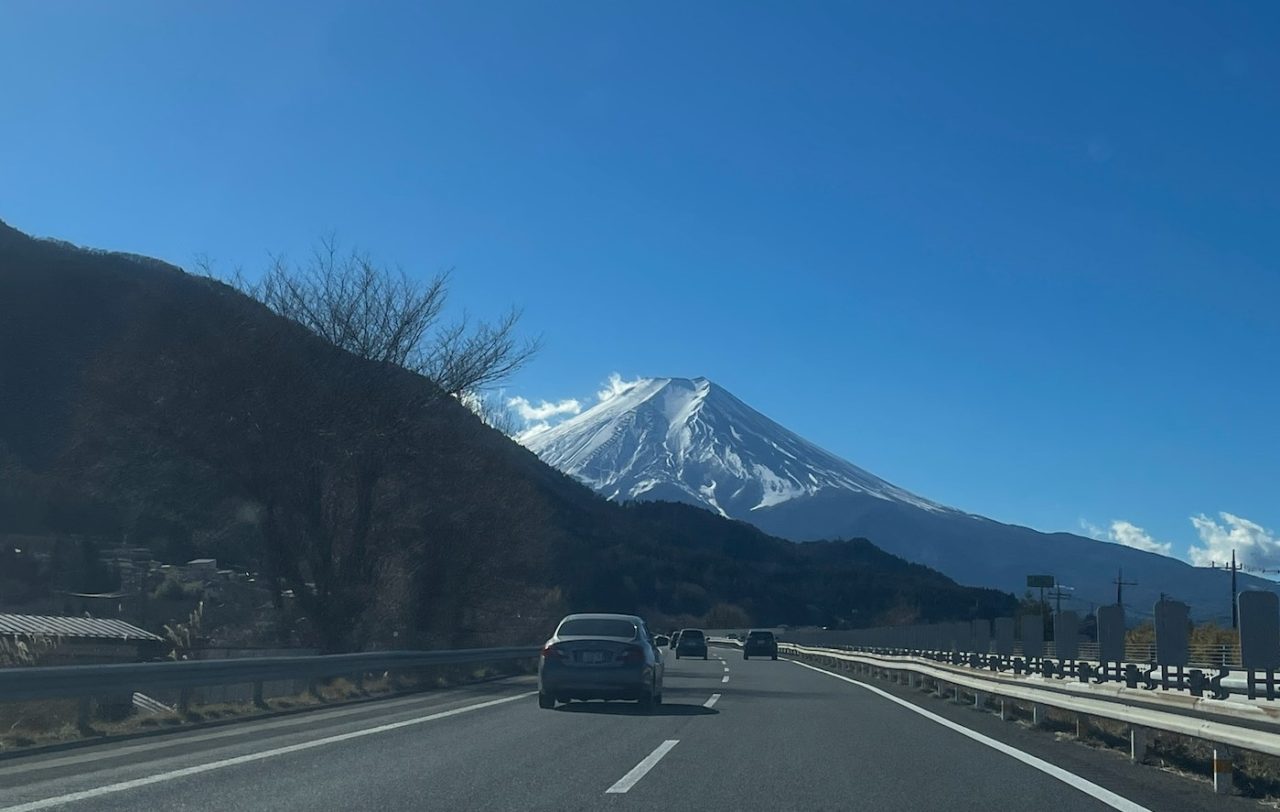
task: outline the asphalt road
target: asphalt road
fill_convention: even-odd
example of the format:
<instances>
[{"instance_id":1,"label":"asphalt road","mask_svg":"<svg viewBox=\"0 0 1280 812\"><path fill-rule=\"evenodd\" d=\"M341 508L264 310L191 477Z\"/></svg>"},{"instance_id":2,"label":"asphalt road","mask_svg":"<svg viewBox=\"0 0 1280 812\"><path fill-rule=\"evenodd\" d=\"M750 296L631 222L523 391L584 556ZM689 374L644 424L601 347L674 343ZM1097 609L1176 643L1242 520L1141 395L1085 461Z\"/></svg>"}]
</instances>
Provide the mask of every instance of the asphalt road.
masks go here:
<instances>
[{"instance_id":1,"label":"asphalt road","mask_svg":"<svg viewBox=\"0 0 1280 812\"><path fill-rule=\"evenodd\" d=\"M981 810L1004 809L1188 811L1257 808L1255 801L1213 796L1206 783L1148 767L1133 766L1120 755L1070 742L903 688L873 683L884 694L790 661L742 660L738 651L714 648L708 662L669 659L663 707L645 716L631 703L576 703L551 711L538 709L532 680L525 678L211 729L0 760L0 810L221 810L626 809Z\"/></svg>"}]
</instances>

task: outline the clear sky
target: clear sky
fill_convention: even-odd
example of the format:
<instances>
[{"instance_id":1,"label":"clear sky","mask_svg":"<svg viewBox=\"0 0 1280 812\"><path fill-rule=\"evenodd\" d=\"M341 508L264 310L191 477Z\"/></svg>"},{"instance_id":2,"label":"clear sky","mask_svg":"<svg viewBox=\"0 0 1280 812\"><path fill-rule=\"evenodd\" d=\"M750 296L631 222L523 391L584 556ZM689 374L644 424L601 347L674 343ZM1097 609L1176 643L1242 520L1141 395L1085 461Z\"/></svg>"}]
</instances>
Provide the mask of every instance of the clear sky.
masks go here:
<instances>
[{"instance_id":1,"label":"clear sky","mask_svg":"<svg viewBox=\"0 0 1280 812\"><path fill-rule=\"evenodd\" d=\"M1082 520L1120 541L1166 543L1181 557L1192 543L1254 542L1253 561L1280 563L1269 529L1280 530L1280 48L1280 3L525 2L394 3L8 3L0 23L0 219L37 235L158 256L184 266L200 253L253 274L271 251L298 254L328 230L413 274L456 268L455 301L482 315L518 303L547 349L507 390L534 401L590 400L606 376L708 376L781 423L877 474L937 501L1042 529L1082 532Z\"/></svg>"}]
</instances>

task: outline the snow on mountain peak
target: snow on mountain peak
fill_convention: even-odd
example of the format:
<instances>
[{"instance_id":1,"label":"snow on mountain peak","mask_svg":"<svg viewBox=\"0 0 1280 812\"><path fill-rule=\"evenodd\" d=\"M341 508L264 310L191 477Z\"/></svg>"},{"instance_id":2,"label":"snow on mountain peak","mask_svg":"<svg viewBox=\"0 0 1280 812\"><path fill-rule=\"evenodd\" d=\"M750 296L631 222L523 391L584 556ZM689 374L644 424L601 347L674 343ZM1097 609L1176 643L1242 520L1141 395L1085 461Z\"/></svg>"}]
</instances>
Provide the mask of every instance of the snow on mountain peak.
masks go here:
<instances>
[{"instance_id":1,"label":"snow on mountain peak","mask_svg":"<svg viewBox=\"0 0 1280 812\"><path fill-rule=\"evenodd\" d=\"M753 511L828 489L854 491L935 511L947 509L893 485L816 446L754 410L706 378L646 378L626 383L613 376L596 406L524 442L545 461L613 500L660 499L700 504L724 515L742 519Z\"/></svg>"}]
</instances>

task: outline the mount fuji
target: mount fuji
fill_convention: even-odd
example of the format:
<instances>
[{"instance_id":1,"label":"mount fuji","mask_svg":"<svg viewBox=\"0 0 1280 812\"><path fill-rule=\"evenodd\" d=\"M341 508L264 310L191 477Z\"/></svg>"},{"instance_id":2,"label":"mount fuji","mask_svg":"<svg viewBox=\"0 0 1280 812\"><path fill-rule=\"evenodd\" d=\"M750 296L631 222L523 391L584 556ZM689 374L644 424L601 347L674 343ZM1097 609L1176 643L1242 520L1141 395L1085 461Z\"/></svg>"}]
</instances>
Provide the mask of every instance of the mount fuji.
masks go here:
<instances>
[{"instance_id":1,"label":"mount fuji","mask_svg":"<svg viewBox=\"0 0 1280 812\"><path fill-rule=\"evenodd\" d=\"M1051 574L1074 591L1066 606L1082 613L1117 598L1113 580L1122 569L1126 586L1123 598L1133 619L1148 617L1161 592L1187 602L1198 619L1230 619L1229 573L1197 568L1173 558L1067 533L1043 533L1030 528L996 522L916 495L820 448L763 415L707 378L650 378L620 386L593 408L523 441L541 459L614 501L659 500L691 503L730 518L748 522L771 534L796 541L864 537L893 554L933 567L960 582L1023 593L1027 574ZM1240 589L1280 589L1279 583L1240 574Z\"/></svg>"}]
</instances>

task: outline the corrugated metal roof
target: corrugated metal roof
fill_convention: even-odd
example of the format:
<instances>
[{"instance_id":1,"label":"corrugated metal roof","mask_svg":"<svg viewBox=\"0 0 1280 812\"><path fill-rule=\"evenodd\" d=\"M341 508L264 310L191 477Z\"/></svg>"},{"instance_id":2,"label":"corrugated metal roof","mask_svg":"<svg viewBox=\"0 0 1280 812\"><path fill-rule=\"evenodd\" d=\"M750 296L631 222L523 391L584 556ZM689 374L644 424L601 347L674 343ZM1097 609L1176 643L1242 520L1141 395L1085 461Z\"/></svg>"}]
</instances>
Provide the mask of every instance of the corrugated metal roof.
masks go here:
<instances>
[{"instance_id":1,"label":"corrugated metal roof","mask_svg":"<svg viewBox=\"0 0 1280 812\"><path fill-rule=\"evenodd\" d=\"M49 616L6 614L0 613L0 635L21 634L79 638L159 641L164 638L120 620L62 616Z\"/></svg>"}]
</instances>

